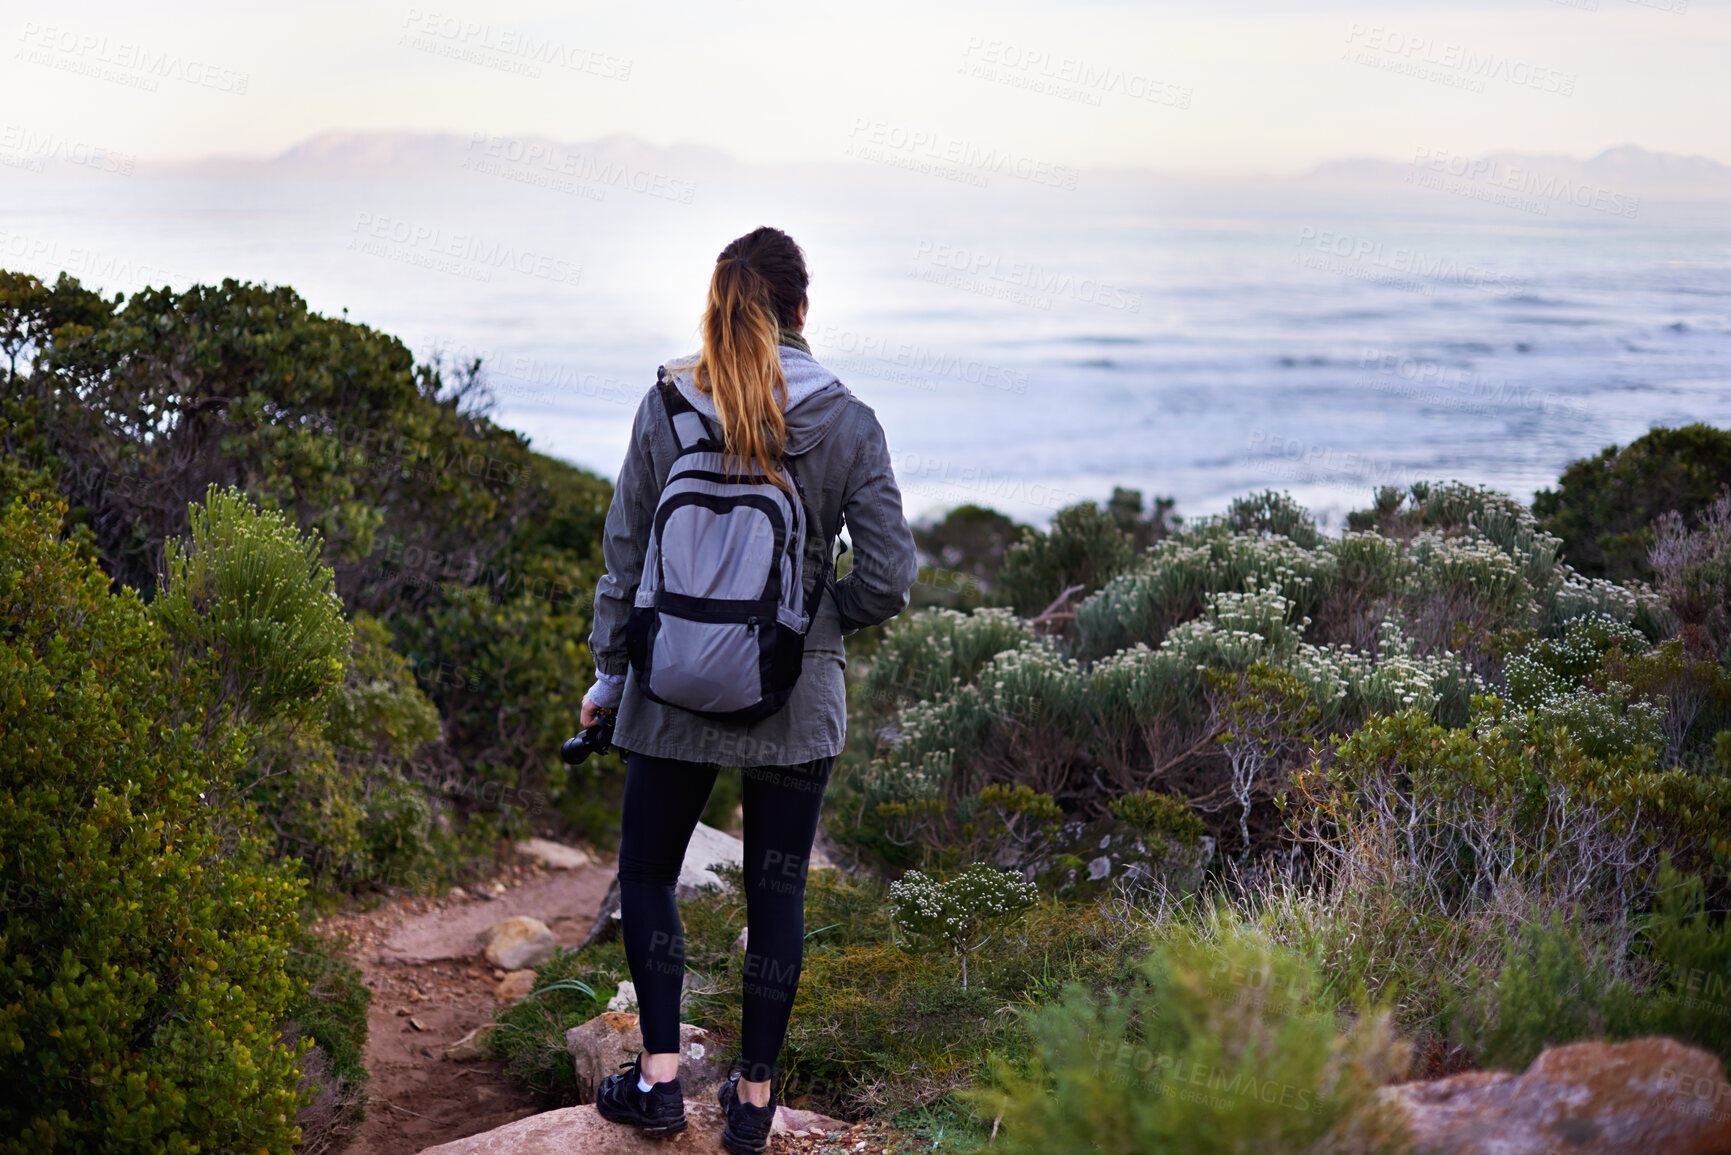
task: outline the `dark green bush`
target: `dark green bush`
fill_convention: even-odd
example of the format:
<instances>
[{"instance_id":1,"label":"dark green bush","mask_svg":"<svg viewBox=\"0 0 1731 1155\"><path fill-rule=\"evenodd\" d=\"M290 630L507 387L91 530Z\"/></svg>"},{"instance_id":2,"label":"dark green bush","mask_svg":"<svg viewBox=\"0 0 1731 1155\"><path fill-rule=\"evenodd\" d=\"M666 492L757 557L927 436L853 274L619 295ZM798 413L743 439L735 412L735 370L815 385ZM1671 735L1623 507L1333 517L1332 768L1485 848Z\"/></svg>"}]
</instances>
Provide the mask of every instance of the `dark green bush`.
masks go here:
<instances>
[{"instance_id":1,"label":"dark green bush","mask_svg":"<svg viewBox=\"0 0 1731 1155\"><path fill-rule=\"evenodd\" d=\"M1048 532L1024 528L1022 539L1010 548L998 573L999 600L1025 616L1039 614L1068 588L1082 586L1072 600L1076 603L1130 567L1136 555L1132 539L1119 528L1113 516L1092 503L1083 503L1065 508L1056 515Z\"/></svg>"},{"instance_id":2,"label":"dark green bush","mask_svg":"<svg viewBox=\"0 0 1731 1155\"><path fill-rule=\"evenodd\" d=\"M5 904L0 920L0 1147L8 1152L262 1150L287 1154L295 1144L300 1055L277 1036L296 994L285 960L296 931L300 886L290 871L267 863L244 808L221 787L243 772L248 733L240 727L206 728L215 706L205 675L194 667L178 675L166 640L131 591L111 595L107 576L62 541L55 507L14 503L0 515L0 784L0 872Z\"/></svg>"},{"instance_id":3,"label":"dark green bush","mask_svg":"<svg viewBox=\"0 0 1731 1155\"><path fill-rule=\"evenodd\" d=\"M14 274L0 286L0 351L12 364L0 442L16 463L0 468L0 490L57 485L111 577L151 597L165 544L188 531L187 509L213 484L234 489L319 538L347 610L371 612L387 625L420 684L447 720L433 762L463 766L469 788L447 802L486 815L481 825L516 831L524 827L523 795L564 794L566 815L603 835L616 818L617 761L604 761L570 782L557 758L589 679L589 600L598 572L598 539L612 489L605 480L530 451L526 437L488 421L485 379L480 365L417 364L401 341L345 319L318 315L292 289L239 283L146 290L110 304L66 277L53 288Z\"/></svg>"},{"instance_id":4,"label":"dark green bush","mask_svg":"<svg viewBox=\"0 0 1731 1155\"><path fill-rule=\"evenodd\" d=\"M1653 571L1648 556L1661 515L1673 511L1691 523L1731 481L1731 433L1698 423L1678 428L1656 428L1622 448L1613 446L1567 467L1555 489L1541 490L1534 499L1534 511L1546 530L1564 539L1564 557L1585 575L1619 580L1627 578L1652 579Z\"/></svg>"}]
</instances>

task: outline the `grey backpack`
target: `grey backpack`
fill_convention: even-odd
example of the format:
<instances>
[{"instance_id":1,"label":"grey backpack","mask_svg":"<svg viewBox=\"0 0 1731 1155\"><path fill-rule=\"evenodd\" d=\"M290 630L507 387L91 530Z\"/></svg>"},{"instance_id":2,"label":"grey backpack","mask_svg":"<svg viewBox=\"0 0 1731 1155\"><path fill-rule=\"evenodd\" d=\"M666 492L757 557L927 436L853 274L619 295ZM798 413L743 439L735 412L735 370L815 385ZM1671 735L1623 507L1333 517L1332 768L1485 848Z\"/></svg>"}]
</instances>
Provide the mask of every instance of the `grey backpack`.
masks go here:
<instances>
[{"instance_id":1,"label":"grey backpack","mask_svg":"<svg viewBox=\"0 0 1731 1155\"><path fill-rule=\"evenodd\" d=\"M656 384L678 448L655 511L641 577L627 629L627 650L639 686L650 700L721 720L750 723L784 707L801 672L805 639L821 586L808 605L804 568L807 523L803 492L790 462L781 463L796 492L790 495L749 464L726 454L718 429L681 395L663 366Z\"/></svg>"}]
</instances>

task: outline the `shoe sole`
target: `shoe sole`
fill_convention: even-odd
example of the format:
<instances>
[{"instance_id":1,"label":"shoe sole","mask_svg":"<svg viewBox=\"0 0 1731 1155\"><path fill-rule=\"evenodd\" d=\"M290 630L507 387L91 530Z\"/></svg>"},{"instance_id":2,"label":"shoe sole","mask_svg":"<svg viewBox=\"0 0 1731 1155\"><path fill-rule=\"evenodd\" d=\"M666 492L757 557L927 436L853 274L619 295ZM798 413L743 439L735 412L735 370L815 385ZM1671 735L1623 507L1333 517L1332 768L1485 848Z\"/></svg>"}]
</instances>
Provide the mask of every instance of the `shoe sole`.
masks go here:
<instances>
[{"instance_id":1,"label":"shoe sole","mask_svg":"<svg viewBox=\"0 0 1731 1155\"><path fill-rule=\"evenodd\" d=\"M755 1146L734 1136L731 1132L724 1130L722 1137L722 1146L733 1155L759 1155L768 1149L769 1144L767 1139Z\"/></svg>"},{"instance_id":2,"label":"shoe sole","mask_svg":"<svg viewBox=\"0 0 1731 1155\"><path fill-rule=\"evenodd\" d=\"M677 1122L657 1125L644 1122L641 1117L631 1113L620 1114L612 1112L597 1102L597 1111L606 1120L635 1127L643 1137L651 1139L661 1139L670 1138L687 1129L689 1121L682 1116Z\"/></svg>"}]
</instances>

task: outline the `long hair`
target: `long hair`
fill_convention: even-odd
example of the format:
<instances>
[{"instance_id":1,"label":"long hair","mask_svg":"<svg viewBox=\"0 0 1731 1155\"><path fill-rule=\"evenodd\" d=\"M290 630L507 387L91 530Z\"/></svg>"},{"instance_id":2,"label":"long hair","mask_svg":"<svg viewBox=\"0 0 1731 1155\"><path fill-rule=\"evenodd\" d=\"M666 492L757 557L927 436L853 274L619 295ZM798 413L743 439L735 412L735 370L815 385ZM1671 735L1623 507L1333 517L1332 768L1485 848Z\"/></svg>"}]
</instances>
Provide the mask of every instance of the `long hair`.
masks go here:
<instances>
[{"instance_id":1,"label":"long hair","mask_svg":"<svg viewBox=\"0 0 1731 1155\"><path fill-rule=\"evenodd\" d=\"M762 226L728 244L717 258L701 327L703 341L696 368L696 387L713 399L721 423L726 452L740 462L750 464L784 490L792 491L778 464L786 445L787 428L783 410L788 394L777 348L781 331L797 329L799 309L806 298L809 279L802 250L784 231Z\"/></svg>"}]
</instances>

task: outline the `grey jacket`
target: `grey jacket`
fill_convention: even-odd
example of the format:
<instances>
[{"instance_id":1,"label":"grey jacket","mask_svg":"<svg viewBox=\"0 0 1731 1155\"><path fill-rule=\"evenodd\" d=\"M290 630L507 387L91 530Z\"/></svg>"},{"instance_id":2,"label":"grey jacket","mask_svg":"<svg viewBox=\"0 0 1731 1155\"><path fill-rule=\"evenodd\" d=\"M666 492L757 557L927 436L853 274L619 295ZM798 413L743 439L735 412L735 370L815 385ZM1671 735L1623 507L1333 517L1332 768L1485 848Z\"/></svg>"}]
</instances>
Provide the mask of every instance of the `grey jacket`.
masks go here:
<instances>
[{"instance_id":1,"label":"grey jacket","mask_svg":"<svg viewBox=\"0 0 1731 1155\"><path fill-rule=\"evenodd\" d=\"M844 523L855 555L851 571L821 594L805 647L802 674L785 709L751 724L720 722L648 700L638 689L625 652L625 627L640 579L653 514L677 449L661 402L652 388L639 405L629 446L605 525L603 547L606 572L598 583L590 647L600 680L590 697L606 706L599 692L625 674L613 742L624 750L681 760L739 766L791 765L840 753L847 723L842 633L886 621L904 609L918 569L914 547L883 431L873 412L806 351L784 343L778 350L789 391L787 453L808 502L807 575L833 574L828 545ZM689 360L673 364L674 379L682 394L707 416L715 416L713 401L696 389Z\"/></svg>"}]
</instances>

